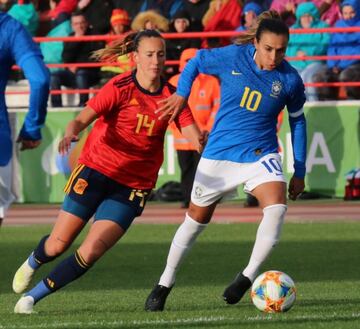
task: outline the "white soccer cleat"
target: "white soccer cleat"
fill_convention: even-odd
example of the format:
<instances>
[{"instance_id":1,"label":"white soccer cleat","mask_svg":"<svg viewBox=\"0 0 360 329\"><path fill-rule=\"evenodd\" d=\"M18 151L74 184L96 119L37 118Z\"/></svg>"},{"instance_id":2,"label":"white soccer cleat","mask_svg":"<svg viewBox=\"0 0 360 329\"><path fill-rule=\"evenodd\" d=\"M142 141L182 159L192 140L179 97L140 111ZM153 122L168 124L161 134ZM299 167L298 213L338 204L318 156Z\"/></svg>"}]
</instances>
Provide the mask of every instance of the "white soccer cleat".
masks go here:
<instances>
[{"instance_id":1,"label":"white soccer cleat","mask_svg":"<svg viewBox=\"0 0 360 329\"><path fill-rule=\"evenodd\" d=\"M29 296L24 296L22 297L21 297L15 306L14 311L14 313L23 314L29 314L33 313L34 299L33 297Z\"/></svg>"},{"instance_id":2,"label":"white soccer cleat","mask_svg":"<svg viewBox=\"0 0 360 329\"><path fill-rule=\"evenodd\" d=\"M17 271L13 279L13 285L12 283L13 291L16 293L20 293L24 292L29 285L35 272L35 270L28 264L28 260L26 260Z\"/></svg>"}]
</instances>

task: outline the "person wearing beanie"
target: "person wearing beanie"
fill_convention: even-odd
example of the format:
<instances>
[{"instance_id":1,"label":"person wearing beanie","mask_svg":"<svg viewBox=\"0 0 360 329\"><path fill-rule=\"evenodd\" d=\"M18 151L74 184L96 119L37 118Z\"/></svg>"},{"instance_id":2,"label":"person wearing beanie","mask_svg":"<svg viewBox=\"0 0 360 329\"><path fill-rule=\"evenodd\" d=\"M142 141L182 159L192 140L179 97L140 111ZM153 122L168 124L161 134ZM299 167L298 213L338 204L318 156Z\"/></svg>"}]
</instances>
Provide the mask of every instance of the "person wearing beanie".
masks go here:
<instances>
[{"instance_id":1,"label":"person wearing beanie","mask_svg":"<svg viewBox=\"0 0 360 329\"><path fill-rule=\"evenodd\" d=\"M112 31L116 34L121 34L127 32L130 28L130 19L128 14L126 10L118 8L112 11L112 14L110 19L111 27Z\"/></svg>"},{"instance_id":2,"label":"person wearing beanie","mask_svg":"<svg viewBox=\"0 0 360 329\"><path fill-rule=\"evenodd\" d=\"M102 66L100 70L101 84L105 84L109 80L115 76L122 73L126 72L132 69L135 64L131 58L128 54L124 54L117 57L117 65L109 66L111 65ZM110 20L111 26L111 30L109 35L118 35L120 39L127 36L130 30L130 19L127 11L123 9L118 8L113 10ZM110 46L116 40L112 40L108 42L108 46Z\"/></svg>"}]
</instances>

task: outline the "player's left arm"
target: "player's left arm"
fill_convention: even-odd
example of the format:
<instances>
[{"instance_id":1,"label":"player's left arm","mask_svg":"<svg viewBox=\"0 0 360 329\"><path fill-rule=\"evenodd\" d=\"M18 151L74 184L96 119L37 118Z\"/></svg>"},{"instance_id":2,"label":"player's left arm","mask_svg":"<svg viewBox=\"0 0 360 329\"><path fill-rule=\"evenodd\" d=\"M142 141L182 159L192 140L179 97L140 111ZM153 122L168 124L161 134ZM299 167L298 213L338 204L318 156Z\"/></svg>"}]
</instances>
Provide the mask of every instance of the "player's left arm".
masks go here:
<instances>
[{"instance_id":1,"label":"player's left arm","mask_svg":"<svg viewBox=\"0 0 360 329\"><path fill-rule=\"evenodd\" d=\"M289 123L291 131L291 137L293 149L294 165L294 175L290 181L288 190L290 199L295 200L305 189L304 179L306 172L306 160L307 142L306 121L303 108L305 101L304 85L300 79L290 95L290 99L287 105L287 107L289 114Z\"/></svg>"}]
</instances>

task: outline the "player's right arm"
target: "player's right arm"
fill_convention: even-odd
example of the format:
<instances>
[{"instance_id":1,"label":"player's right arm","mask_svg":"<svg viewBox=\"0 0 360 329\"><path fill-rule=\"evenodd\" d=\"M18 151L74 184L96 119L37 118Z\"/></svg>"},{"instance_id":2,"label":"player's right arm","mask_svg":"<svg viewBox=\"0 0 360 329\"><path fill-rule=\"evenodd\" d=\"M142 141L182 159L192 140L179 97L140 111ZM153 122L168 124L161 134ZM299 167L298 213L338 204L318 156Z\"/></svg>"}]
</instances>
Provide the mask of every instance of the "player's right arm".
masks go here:
<instances>
[{"instance_id":1,"label":"player's right arm","mask_svg":"<svg viewBox=\"0 0 360 329\"><path fill-rule=\"evenodd\" d=\"M59 143L58 149L60 154L65 155L70 148L72 141L77 141L79 133L89 126L99 115L90 107L86 106L77 116L74 120L70 121L66 128L64 137Z\"/></svg>"}]
</instances>

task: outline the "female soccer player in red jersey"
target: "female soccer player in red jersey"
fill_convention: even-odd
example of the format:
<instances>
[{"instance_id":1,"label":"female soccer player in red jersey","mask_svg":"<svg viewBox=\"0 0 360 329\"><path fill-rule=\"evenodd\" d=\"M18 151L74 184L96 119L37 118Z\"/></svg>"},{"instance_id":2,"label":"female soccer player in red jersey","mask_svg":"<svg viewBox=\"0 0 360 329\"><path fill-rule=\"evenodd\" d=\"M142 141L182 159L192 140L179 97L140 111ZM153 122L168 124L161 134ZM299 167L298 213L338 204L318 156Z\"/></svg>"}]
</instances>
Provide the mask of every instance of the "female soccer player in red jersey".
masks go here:
<instances>
[{"instance_id":1,"label":"female soccer player in red jersey","mask_svg":"<svg viewBox=\"0 0 360 329\"><path fill-rule=\"evenodd\" d=\"M94 221L85 239L75 253L61 262L42 280L36 286L21 297L14 308L15 313L31 313L35 303L81 276L108 250L123 236L135 217L141 215L148 195L155 184L159 170L163 160L163 149L164 137L168 124L168 120L159 120L155 111L159 101L168 97L176 90L161 78L165 60L165 42L158 32L149 29L135 34L130 34L123 41L95 53L100 60L109 60L132 51L137 70L119 75L110 80L67 127L64 138L59 142L59 152L63 154L69 150L71 141L78 139L78 134L96 120L79 159L79 164L74 170L65 188L66 195L57 219L50 235L43 237L36 248L15 274L13 282L13 290L17 293L22 293L28 286L35 271L42 265L51 261L66 251L93 215ZM192 116L190 109L186 109L178 118L176 122L182 132L201 151L202 138Z\"/></svg>"}]
</instances>

